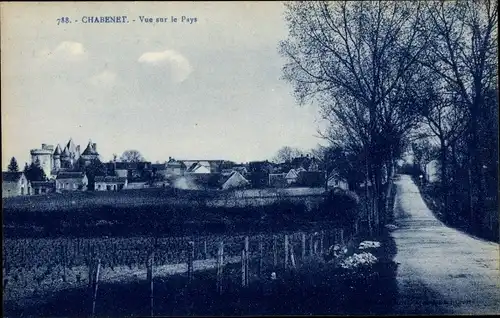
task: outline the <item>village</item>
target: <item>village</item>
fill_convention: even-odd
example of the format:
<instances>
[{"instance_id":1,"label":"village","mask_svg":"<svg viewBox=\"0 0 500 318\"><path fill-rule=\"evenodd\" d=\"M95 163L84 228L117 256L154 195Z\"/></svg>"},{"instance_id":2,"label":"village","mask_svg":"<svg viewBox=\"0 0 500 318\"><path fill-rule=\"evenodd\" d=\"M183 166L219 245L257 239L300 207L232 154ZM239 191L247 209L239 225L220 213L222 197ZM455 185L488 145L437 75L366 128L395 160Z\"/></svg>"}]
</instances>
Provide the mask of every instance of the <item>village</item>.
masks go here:
<instances>
[{"instance_id":1,"label":"village","mask_svg":"<svg viewBox=\"0 0 500 318\"><path fill-rule=\"evenodd\" d=\"M133 3L124 8L92 3L18 5L10 1L0 4L2 17L16 17L2 24L2 78L7 85L2 97L2 155L3 307L5 317L102 317L340 315L498 315L500 311L499 267L500 220L498 216L498 7L494 1L439 1L308 1L224 3L212 2Z\"/></svg>"},{"instance_id":2,"label":"village","mask_svg":"<svg viewBox=\"0 0 500 318\"><path fill-rule=\"evenodd\" d=\"M31 150L31 164L22 171L9 166L9 171L2 172L2 197L38 195L76 191L119 191L133 189L174 187L189 190L229 190L233 189L303 187L312 188L335 188L348 189L348 183L334 171L325 171L319 159L309 155L300 155L289 161L277 163L268 160L237 163L227 160L190 160L170 158L163 163L154 163L136 158L122 160L115 158L107 162L101 162L96 143L89 141L84 151L70 139L64 147L42 144L40 148Z\"/></svg>"}]
</instances>

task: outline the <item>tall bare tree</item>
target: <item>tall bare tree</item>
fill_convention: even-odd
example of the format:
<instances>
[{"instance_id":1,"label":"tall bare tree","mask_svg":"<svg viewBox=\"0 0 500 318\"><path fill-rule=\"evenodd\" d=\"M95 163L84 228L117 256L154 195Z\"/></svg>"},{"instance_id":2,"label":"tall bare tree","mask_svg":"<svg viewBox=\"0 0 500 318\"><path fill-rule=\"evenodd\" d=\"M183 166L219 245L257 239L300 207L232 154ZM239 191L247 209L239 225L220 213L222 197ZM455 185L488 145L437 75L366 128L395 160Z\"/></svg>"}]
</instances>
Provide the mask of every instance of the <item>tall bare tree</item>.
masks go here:
<instances>
[{"instance_id":1,"label":"tall bare tree","mask_svg":"<svg viewBox=\"0 0 500 318\"><path fill-rule=\"evenodd\" d=\"M426 3L429 20L428 28L431 35L430 48L422 58L420 62L442 78L448 85L449 90L458 96L467 113L467 136L468 143L469 173L471 181L471 194L476 200L470 200L471 204L470 209L473 223L477 224L483 209L484 193L486 193L483 170L485 159L480 150L488 145L482 145L481 130L481 122L487 105L486 101L488 92L497 89L497 62L498 48L497 37L498 7L496 1L486 0L480 1L443 1Z\"/></svg>"},{"instance_id":2,"label":"tall bare tree","mask_svg":"<svg viewBox=\"0 0 500 318\"><path fill-rule=\"evenodd\" d=\"M137 150L125 150L120 158L121 161L126 162L140 162L144 161L144 158L141 153Z\"/></svg>"},{"instance_id":3,"label":"tall bare tree","mask_svg":"<svg viewBox=\"0 0 500 318\"><path fill-rule=\"evenodd\" d=\"M278 163L289 162L291 162L294 158L299 157L304 155L304 152L300 149L288 146L284 146L278 150L273 160L274 161Z\"/></svg>"},{"instance_id":4,"label":"tall bare tree","mask_svg":"<svg viewBox=\"0 0 500 318\"><path fill-rule=\"evenodd\" d=\"M385 161L392 160L394 148L398 146L400 138L415 124L415 117L408 113L412 111L408 89L414 80L414 68L418 67L416 62L427 45L428 36L422 27L424 15L420 3L398 2L295 2L287 3L285 16L289 29L289 38L280 44L280 53L289 60L284 67L284 79L293 84L296 98L300 104L313 100L318 103L323 112L330 115L334 122L329 131L334 134L340 132L350 135L356 146L365 149L367 172L373 179L374 217L374 225L378 230L384 221L384 201L382 190L382 167Z\"/></svg>"}]
</instances>

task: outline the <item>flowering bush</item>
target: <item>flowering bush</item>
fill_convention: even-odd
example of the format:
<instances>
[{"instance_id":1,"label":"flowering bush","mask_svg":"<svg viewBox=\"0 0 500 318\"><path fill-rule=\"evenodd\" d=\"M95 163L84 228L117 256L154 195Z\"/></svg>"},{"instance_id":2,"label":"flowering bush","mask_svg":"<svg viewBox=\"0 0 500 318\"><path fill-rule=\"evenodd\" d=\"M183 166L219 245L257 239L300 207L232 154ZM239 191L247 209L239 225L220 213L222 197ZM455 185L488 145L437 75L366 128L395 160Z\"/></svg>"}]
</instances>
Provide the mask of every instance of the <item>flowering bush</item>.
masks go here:
<instances>
[{"instance_id":1,"label":"flowering bush","mask_svg":"<svg viewBox=\"0 0 500 318\"><path fill-rule=\"evenodd\" d=\"M387 224L385 227L390 230L395 230L399 228L395 225L393 224Z\"/></svg>"},{"instance_id":2,"label":"flowering bush","mask_svg":"<svg viewBox=\"0 0 500 318\"><path fill-rule=\"evenodd\" d=\"M347 257L346 259L341 262L340 266L345 269L351 269L360 267L365 266L370 266L376 263L377 262L377 258L372 254L367 252L362 252L364 253L356 254L356 253L351 256Z\"/></svg>"},{"instance_id":3,"label":"flowering bush","mask_svg":"<svg viewBox=\"0 0 500 318\"><path fill-rule=\"evenodd\" d=\"M342 246L338 244L336 244L329 247L324 256L325 260L328 262L341 257L345 255L348 251L346 247L341 248L343 247Z\"/></svg>"},{"instance_id":4,"label":"flowering bush","mask_svg":"<svg viewBox=\"0 0 500 318\"><path fill-rule=\"evenodd\" d=\"M380 242L374 241L364 241L360 243L359 247L360 251L362 249L373 248L377 248L381 246Z\"/></svg>"}]
</instances>

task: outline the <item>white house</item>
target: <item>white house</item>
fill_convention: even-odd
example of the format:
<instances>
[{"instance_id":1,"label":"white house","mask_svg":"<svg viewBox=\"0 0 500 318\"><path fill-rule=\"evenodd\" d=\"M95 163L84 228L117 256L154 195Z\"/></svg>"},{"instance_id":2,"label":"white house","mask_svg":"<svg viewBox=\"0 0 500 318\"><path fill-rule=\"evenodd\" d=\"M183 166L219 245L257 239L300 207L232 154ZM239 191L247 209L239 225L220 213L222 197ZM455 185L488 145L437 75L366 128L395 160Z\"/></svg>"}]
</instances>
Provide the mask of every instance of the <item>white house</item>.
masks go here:
<instances>
[{"instance_id":1,"label":"white house","mask_svg":"<svg viewBox=\"0 0 500 318\"><path fill-rule=\"evenodd\" d=\"M2 198L7 197L26 195L30 195L30 189L31 191L30 183L27 179L23 172L2 172Z\"/></svg>"},{"instance_id":2,"label":"white house","mask_svg":"<svg viewBox=\"0 0 500 318\"><path fill-rule=\"evenodd\" d=\"M251 183L238 172L234 171L231 175L222 185L222 189L225 190L237 188L242 188L247 186Z\"/></svg>"},{"instance_id":3,"label":"white house","mask_svg":"<svg viewBox=\"0 0 500 318\"><path fill-rule=\"evenodd\" d=\"M199 163L195 164L188 170L188 173L193 173L200 174L211 173L211 170L209 166L203 165Z\"/></svg>"},{"instance_id":4,"label":"white house","mask_svg":"<svg viewBox=\"0 0 500 318\"><path fill-rule=\"evenodd\" d=\"M122 190L125 186L126 188L128 183L127 178L114 176L96 176L95 179L95 191L115 191Z\"/></svg>"},{"instance_id":5,"label":"white house","mask_svg":"<svg viewBox=\"0 0 500 318\"><path fill-rule=\"evenodd\" d=\"M439 161L435 159L436 160L432 160L425 165L425 176L427 181L431 183L439 181L439 165L440 167Z\"/></svg>"},{"instance_id":6,"label":"white house","mask_svg":"<svg viewBox=\"0 0 500 318\"><path fill-rule=\"evenodd\" d=\"M331 174L333 175L330 175L327 184L328 188L339 188L345 190L349 190L348 182L335 174Z\"/></svg>"},{"instance_id":7,"label":"white house","mask_svg":"<svg viewBox=\"0 0 500 318\"><path fill-rule=\"evenodd\" d=\"M291 169L286 175L285 178L287 182L289 185L296 182L299 176L296 170L295 169Z\"/></svg>"},{"instance_id":8,"label":"white house","mask_svg":"<svg viewBox=\"0 0 500 318\"><path fill-rule=\"evenodd\" d=\"M87 190L88 182L88 178L84 172L59 172L56 179L56 192L69 191L83 191Z\"/></svg>"}]
</instances>

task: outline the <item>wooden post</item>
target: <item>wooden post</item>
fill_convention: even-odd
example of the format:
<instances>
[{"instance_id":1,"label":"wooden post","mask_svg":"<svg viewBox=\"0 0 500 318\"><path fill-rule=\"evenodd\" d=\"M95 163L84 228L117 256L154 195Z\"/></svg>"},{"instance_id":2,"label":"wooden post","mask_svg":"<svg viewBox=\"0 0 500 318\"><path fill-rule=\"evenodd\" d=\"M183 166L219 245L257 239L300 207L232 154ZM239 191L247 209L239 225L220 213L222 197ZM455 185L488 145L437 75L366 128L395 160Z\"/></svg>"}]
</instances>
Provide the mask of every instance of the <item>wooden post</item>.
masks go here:
<instances>
[{"instance_id":1,"label":"wooden post","mask_svg":"<svg viewBox=\"0 0 500 318\"><path fill-rule=\"evenodd\" d=\"M277 237L275 236L273 236L273 264L275 270L277 266Z\"/></svg>"},{"instance_id":2,"label":"wooden post","mask_svg":"<svg viewBox=\"0 0 500 318\"><path fill-rule=\"evenodd\" d=\"M318 246L317 233L315 232L313 236L314 240L314 255L317 255L318 251Z\"/></svg>"},{"instance_id":3,"label":"wooden post","mask_svg":"<svg viewBox=\"0 0 500 318\"><path fill-rule=\"evenodd\" d=\"M248 286L249 282L249 238L247 235L245 238L245 286Z\"/></svg>"},{"instance_id":4,"label":"wooden post","mask_svg":"<svg viewBox=\"0 0 500 318\"><path fill-rule=\"evenodd\" d=\"M194 243L193 241L189 241L188 244L188 252L187 250L188 256L188 279L189 283L191 283L193 278L193 271L194 253Z\"/></svg>"},{"instance_id":5,"label":"wooden post","mask_svg":"<svg viewBox=\"0 0 500 318\"><path fill-rule=\"evenodd\" d=\"M88 260L87 258L88 266L88 284L89 288L92 288L93 282L94 268L93 259L93 253L91 248L90 241L87 244L88 249L87 250L88 255L87 253Z\"/></svg>"},{"instance_id":6,"label":"wooden post","mask_svg":"<svg viewBox=\"0 0 500 318\"><path fill-rule=\"evenodd\" d=\"M302 233L302 251L301 249L302 255L302 261L306 260L305 259L306 253L306 234L304 233Z\"/></svg>"},{"instance_id":7,"label":"wooden post","mask_svg":"<svg viewBox=\"0 0 500 318\"><path fill-rule=\"evenodd\" d=\"M259 237L259 277L262 277L263 269L263 241L262 237Z\"/></svg>"},{"instance_id":8,"label":"wooden post","mask_svg":"<svg viewBox=\"0 0 500 318\"><path fill-rule=\"evenodd\" d=\"M322 255L324 252L324 231L321 231L320 242L320 254Z\"/></svg>"},{"instance_id":9,"label":"wooden post","mask_svg":"<svg viewBox=\"0 0 500 318\"><path fill-rule=\"evenodd\" d=\"M68 257L67 256L67 246L63 245L63 277L63 281L66 282L67 278L66 272L66 267L68 262L67 261Z\"/></svg>"},{"instance_id":10,"label":"wooden post","mask_svg":"<svg viewBox=\"0 0 500 318\"><path fill-rule=\"evenodd\" d=\"M204 259L208 259L207 246L207 242L208 241L204 240Z\"/></svg>"},{"instance_id":11,"label":"wooden post","mask_svg":"<svg viewBox=\"0 0 500 318\"><path fill-rule=\"evenodd\" d=\"M311 234L310 237L309 247L310 247L309 251L310 256L313 256L313 248L314 238L314 234Z\"/></svg>"},{"instance_id":12,"label":"wooden post","mask_svg":"<svg viewBox=\"0 0 500 318\"><path fill-rule=\"evenodd\" d=\"M245 287L246 285L246 255L244 247L241 252L241 256L242 272L242 286Z\"/></svg>"},{"instance_id":13,"label":"wooden post","mask_svg":"<svg viewBox=\"0 0 500 318\"><path fill-rule=\"evenodd\" d=\"M296 268L295 257L294 258L293 245L291 244L289 244L289 248L290 254L291 264L294 269Z\"/></svg>"},{"instance_id":14,"label":"wooden post","mask_svg":"<svg viewBox=\"0 0 500 318\"><path fill-rule=\"evenodd\" d=\"M223 275L222 277L223 272L224 252L224 244L221 240L218 250L217 259L217 291L220 293L218 294L222 293L223 289L223 280L222 282ZM206 245L206 240L205 243Z\"/></svg>"},{"instance_id":15,"label":"wooden post","mask_svg":"<svg viewBox=\"0 0 500 318\"><path fill-rule=\"evenodd\" d=\"M99 276L101 261L99 258L97 261L97 265L95 277L94 286L93 298L92 309L92 316L95 317L95 313L96 301L98 286Z\"/></svg>"},{"instance_id":16,"label":"wooden post","mask_svg":"<svg viewBox=\"0 0 500 318\"><path fill-rule=\"evenodd\" d=\"M289 251L288 236L289 235L285 234L284 248L285 254L285 263L284 265L286 270L288 267L288 263Z\"/></svg>"},{"instance_id":17,"label":"wooden post","mask_svg":"<svg viewBox=\"0 0 500 318\"><path fill-rule=\"evenodd\" d=\"M154 251L152 251L149 256L148 258L147 267L147 276L150 286L150 312L152 317L154 313L154 299L153 284L154 276L153 272L154 262Z\"/></svg>"},{"instance_id":18,"label":"wooden post","mask_svg":"<svg viewBox=\"0 0 500 318\"><path fill-rule=\"evenodd\" d=\"M342 246L344 243L344 229L340 229L340 239Z\"/></svg>"}]
</instances>

